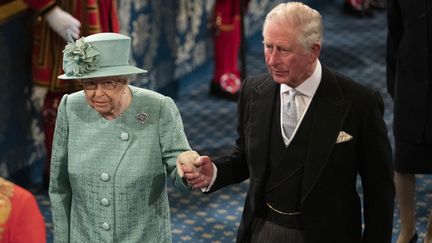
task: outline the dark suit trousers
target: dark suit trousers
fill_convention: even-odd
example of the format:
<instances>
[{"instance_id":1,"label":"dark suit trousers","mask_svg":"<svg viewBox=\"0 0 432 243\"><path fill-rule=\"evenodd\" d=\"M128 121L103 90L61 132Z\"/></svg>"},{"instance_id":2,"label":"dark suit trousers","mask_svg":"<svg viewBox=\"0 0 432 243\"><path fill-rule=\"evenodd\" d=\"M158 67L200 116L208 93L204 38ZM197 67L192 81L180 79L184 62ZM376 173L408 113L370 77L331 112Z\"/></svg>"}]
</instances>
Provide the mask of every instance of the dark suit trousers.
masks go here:
<instances>
[{"instance_id":1,"label":"dark suit trousers","mask_svg":"<svg viewBox=\"0 0 432 243\"><path fill-rule=\"evenodd\" d=\"M255 216L252 228L252 232L251 243L264 243L262 242L271 243L281 242L290 243L304 243L306 242L305 238L305 234L303 230L288 228L278 225L266 220L256 217Z\"/></svg>"}]
</instances>

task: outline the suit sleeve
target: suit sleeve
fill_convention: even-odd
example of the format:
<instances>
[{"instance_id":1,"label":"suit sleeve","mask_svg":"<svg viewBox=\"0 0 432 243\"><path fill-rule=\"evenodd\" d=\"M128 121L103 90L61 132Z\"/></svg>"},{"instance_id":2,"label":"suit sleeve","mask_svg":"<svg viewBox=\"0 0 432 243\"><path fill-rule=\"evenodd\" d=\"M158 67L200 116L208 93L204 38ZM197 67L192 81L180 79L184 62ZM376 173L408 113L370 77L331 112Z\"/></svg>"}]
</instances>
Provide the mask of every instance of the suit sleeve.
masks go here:
<instances>
[{"instance_id":1,"label":"suit sleeve","mask_svg":"<svg viewBox=\"0 0 432 243\"><path fill-rule=\"evenodd\" d=\"M67 94L62 99L59 106L57 116L52 149L51 167L50 176L49 194L51 202L54 228L54 238L55 242L68 242L69 240L70 213L71 207L71 189L69 181L68 168L68 122L66 113L67 107Z\"/></svg>"},{"instance_id":2,"label":"suit sleeve","mask_svg":"<svg viewBox=\"0 0 432 243\"><path fill-rule=\"evenodd\" d=\"M238 138L236 139L236 143L230 154L222 157L214 161L218 171L215 182L209 192L212 192L231 184L239 183L249 178L249 171L247 163L245 149L246 151L246 144L245 127L248 120L249 114L248 112L250 107L249 103L250 91L250 85L247 79L243 81L243 82L237 107L237 132Z\"/></svg>"},{"instance_id":3,"label":"suit sleeve","mask_svg":"<svg viewBox=\"0 0 432 243\"><path fill-rule=\"evenodd\" d=\"M175 104L171 98L165 97L162 103L161 111L159 120L160 122L160 139L161 143L162 159L164 163L168 174L172 181L174 186L182 190L187 190L191 189L179 175L178 175L176 167L176 158L180 153L191 149L188 142L185 134L183 125L181 117L179 112Z\"/></svg>"},{"instance_id":4,"label":"suit sleeve","mask_svg":"<svg viewBox=\"0 0 432 243\"><path fill-rule=\"evenodd\" d=\"M382 99L378 92L374 92L366 100L367 104L364 106L366 110L363 118L362 125L361 139L359 147L359 154L360 158L359 169L363 189L364 225L365 225L362 242L391 242L393 222L394 196L395 192L393 178L392 153L386 127L383 118L384 107Z\"/></svg>"},{"instance_id":5,"label":"suit sleeve","mask_svg":"<svg viewBox=\"0 0 432 243\"><path fill-rule=\"evenodd\" d=\"M36 200L34 196L30 192L19 186L15 185L14 188L14 195L12 200L13 214L14 216L12 220L10 229L11 229L9 241L8 242L5 238L3 242L26 243L32 242L33 243L46 243L46 233L44 219L41 213Z\"/></svg>"}]
</instances>

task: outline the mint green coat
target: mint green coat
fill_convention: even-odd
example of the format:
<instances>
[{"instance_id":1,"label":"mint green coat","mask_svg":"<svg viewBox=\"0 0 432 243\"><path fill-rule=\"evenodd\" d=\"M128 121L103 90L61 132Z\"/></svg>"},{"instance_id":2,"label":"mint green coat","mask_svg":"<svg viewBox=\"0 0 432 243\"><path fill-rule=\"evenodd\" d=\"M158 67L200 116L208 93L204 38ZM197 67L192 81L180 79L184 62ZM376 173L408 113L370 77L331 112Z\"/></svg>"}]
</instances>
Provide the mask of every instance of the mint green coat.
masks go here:
<instances>
[{"instance_id":1,"label":"mint green coat","mask_svg":"<svg viewBox=\"0 0 432 243\"><path fill-rule=\"evenodd\" d=\"M54 242L152 242L163 243L172 241L170 227L170 214L167 195L166 177L170 177L175 187L186 190L190 189L176 173L176 158L179 153L190 149L179 112L172 99L151 91L135 87L129 86L132 91L132 103L120 117L110 121L105 119L86 103L83 91L64 96L59 106L53 145L49 194L52 206L54 233Z\"/></svg>"}]
</instances>

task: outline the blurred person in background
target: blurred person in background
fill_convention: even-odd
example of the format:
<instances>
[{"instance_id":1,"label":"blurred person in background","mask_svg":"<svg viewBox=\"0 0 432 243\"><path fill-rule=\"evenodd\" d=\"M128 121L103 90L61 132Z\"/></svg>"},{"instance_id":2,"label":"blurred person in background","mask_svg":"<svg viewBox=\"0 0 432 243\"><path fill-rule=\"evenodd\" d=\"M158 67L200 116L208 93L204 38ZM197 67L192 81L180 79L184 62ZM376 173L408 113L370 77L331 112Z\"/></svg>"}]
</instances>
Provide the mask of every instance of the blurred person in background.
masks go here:
<instances>
[{"instance_id":1,"label":"blurred person in background","mask_svg":"<svg viewBox=\"0 0 432 243\"><path fill-rule=\"evenodd\" d=\"M395 153L394 157L395 171L395 182L400 215L401 225L397 243L412 243L417 241L415 207L416 187L415 174L432 174L432 168L432 32L432 2L428 0L422 0L413 2L406 0L389 0L387 5L388 9L387 68L387 89L394 102L393 113L393 128L395 143ZM432 214L430 214L424 241L426 243L432 242Z\"/></svg>"},{"instance_id":2,"label":"blurred person in background","mask_svg":"<svg viewBox=\"0 0 432 243\"><path fill-rule=\"evenodd\" d=\"M236 101L238 97L238 93L241 86L242 74L239 69L239 56L241 48L245 48L242 45L243 32L242 34L242 19L249 0L216 0L215 3L212 24L213 29L214 51L214 71L210 86L210 94L224 98L232 101Z\"/></svg>"},{"instance_id":3,"label":"blurred person in background","mask_svg":"<svg viewBox=\"0 0 432 243\"><path fill-rule=\"evenodd\" d=\"M373 16L375 10L383 10L386 8L386 4L385 0L345 0L344 2L343 9L346 13L359 17L363 17L368 16L370 17Z\"/></svg>"},{"instance_id":4,"label":"blurred person in background","mask_svg":"<svg viewBox=\"0 0 432 243\"><path fill-rule=\"evenodd\" d=\"M38 16L34 24L33 35L32 73L33 79L33 87L32 100L41 111L45 138L45 144L47 155L47 160L44 173L45 185L47 186L49 176L52 140L57 112L61 97L65 94L80 90L82 88L78 81L70 81L66 82L57 78L62 72L62 51L69 38L77 39L81 36L85 36L101 32L119 32L119 27L116 2L115 0L24 0L33 9L37 11Z\"/></svg>"},{"instance_id":5,"label":"blurred person in background","mask_svg":"<svg viewBox=\"0 0 432 243\"><path fill-rule=\"evenodd\" d=\"M0 243L46 243L46 231L44 219L40 211L36 200L32 193L17 185L0 177Z\"/></svg>"}]
</instances>

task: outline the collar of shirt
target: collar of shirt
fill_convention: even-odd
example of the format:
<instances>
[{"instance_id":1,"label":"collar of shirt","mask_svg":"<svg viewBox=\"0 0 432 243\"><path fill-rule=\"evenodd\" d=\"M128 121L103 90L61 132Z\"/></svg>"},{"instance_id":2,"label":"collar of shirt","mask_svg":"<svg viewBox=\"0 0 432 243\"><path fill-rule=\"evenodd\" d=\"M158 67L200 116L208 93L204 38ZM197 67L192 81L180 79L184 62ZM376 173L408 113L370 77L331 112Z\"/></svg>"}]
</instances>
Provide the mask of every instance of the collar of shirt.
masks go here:
<instances>
[{"instance_id":1,"label":"collar of shirt","mask_svg":"<svg viewBox=\"0 0 432 243\"><path fill-rule=\"evenodd\" d=\"M303 96L311 97L312 98L316 91L318 87L321 80L322 74L322 68L321 64L319 60L317 60L317 62L316 66L312 75L297 87L295 89ZM285 84L281 84L280 91L281 94L289 90L290 90L294 89Z\"/></svg>"},{"instance_id":2,"label":"collar of shirt","mask_svg":"<svg viewBox=\"0 0 432 243\"><path fill-rule=\"evenodd\" d=\"M318 60L312 75L301 84L295 88L299 93L296 97L297 108L298 120L297 126L292 136L294 136L302 120L306 110L307 110L314 95L321 81L322 75L322 67L319 60ZM284 105L288 102L283 94L285 92L294 89L289 86L283 83L280 88L281 106L281 120L280 120L283 139L286 146L289 146L290 140L285 135L283 131L282 124L283 123L282 119L283 115L282 114Z\"/></svg>"}]
</instances>

